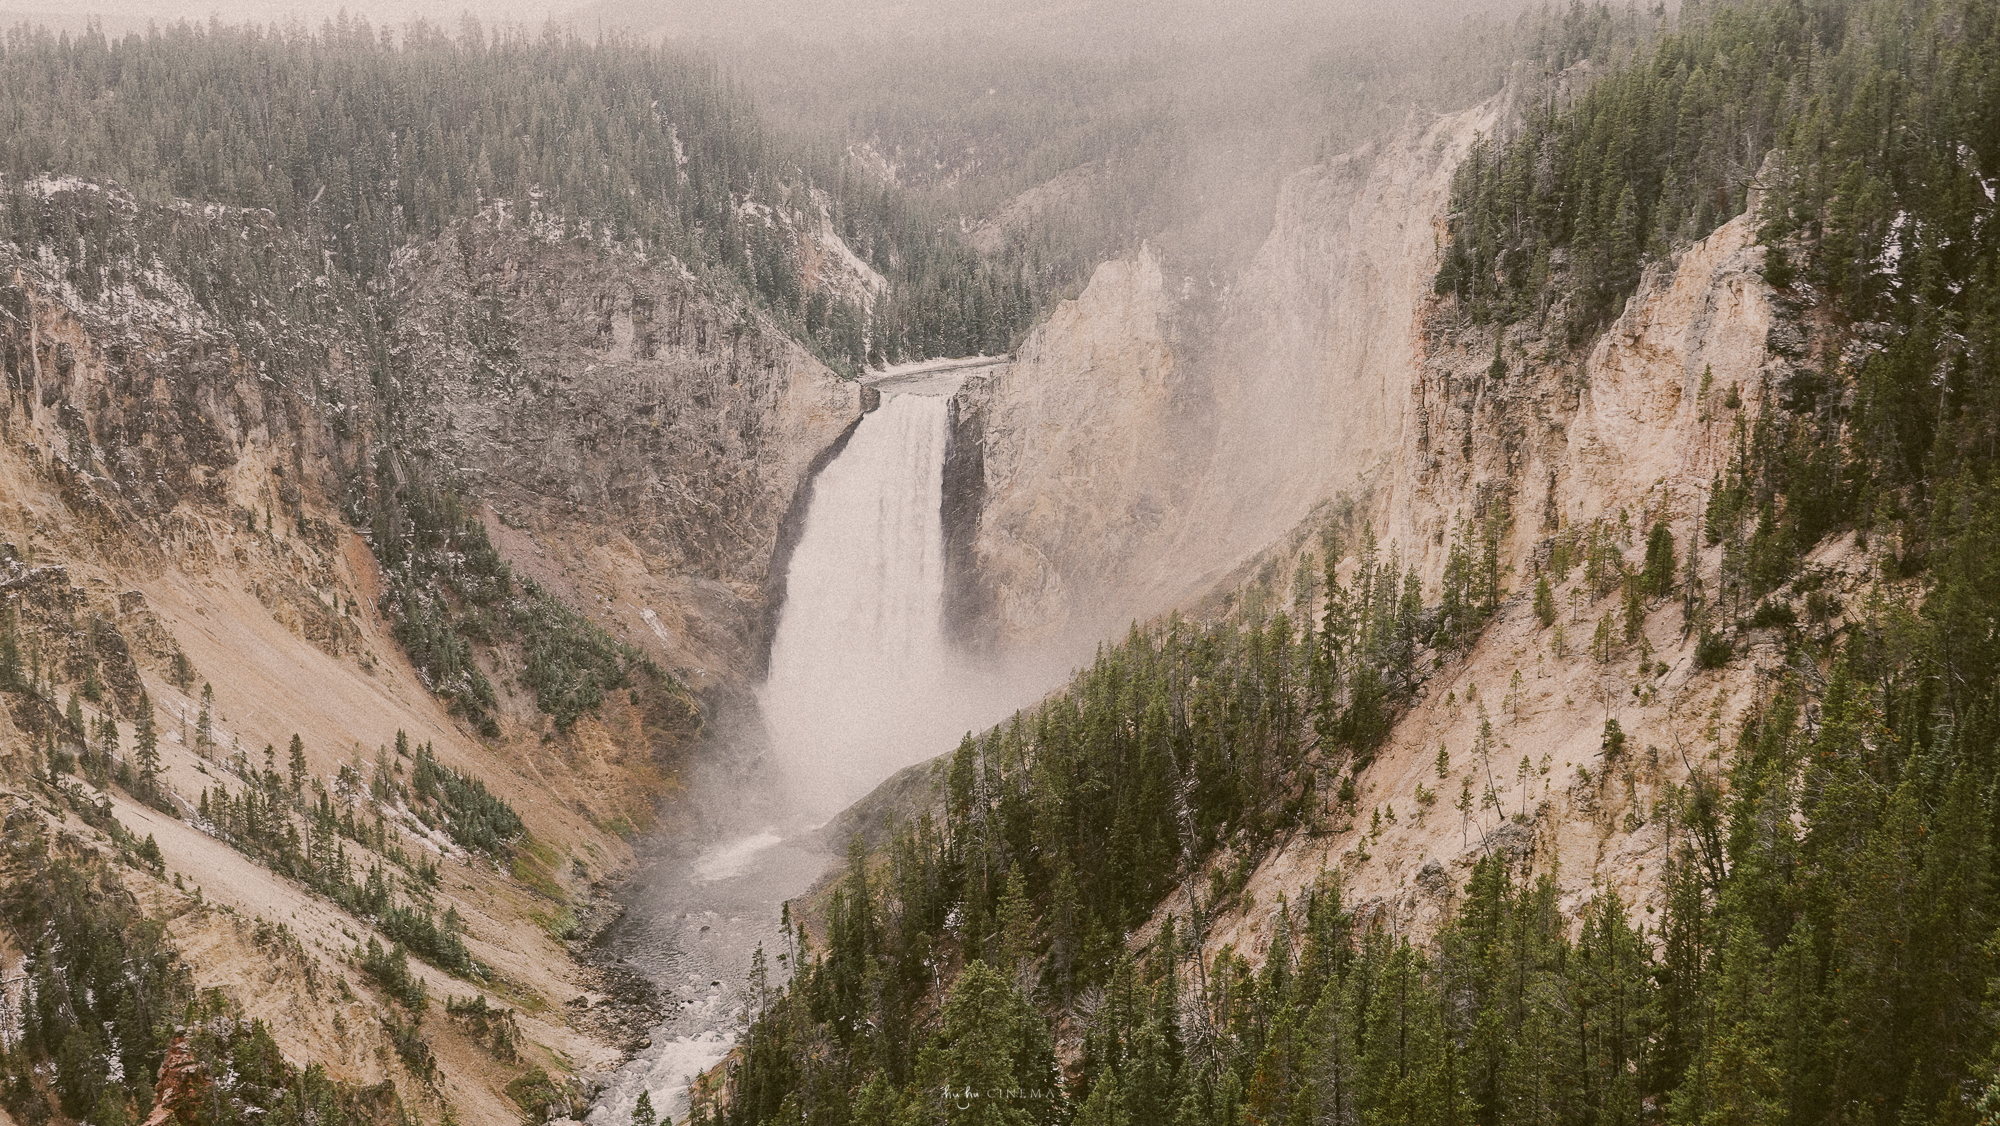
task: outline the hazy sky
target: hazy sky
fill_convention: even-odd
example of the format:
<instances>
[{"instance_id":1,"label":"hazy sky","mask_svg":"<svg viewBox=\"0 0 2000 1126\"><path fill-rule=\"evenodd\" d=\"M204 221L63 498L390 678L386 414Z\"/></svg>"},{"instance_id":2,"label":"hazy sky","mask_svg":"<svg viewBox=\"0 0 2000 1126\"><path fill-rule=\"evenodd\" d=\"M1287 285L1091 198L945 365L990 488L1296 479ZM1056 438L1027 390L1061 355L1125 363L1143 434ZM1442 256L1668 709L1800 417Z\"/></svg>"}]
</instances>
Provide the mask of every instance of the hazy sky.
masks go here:
<instances>
[{"instance_id":1,"label":"hazy sky","mask_svg":"<svg viewBox=\"0 0 2000 1126\"><path fill-rule=\"evenodd\" d=\"M317 25L343 10L378 24L398 25L420 18L455 29L467 13L485 22L540 26L553 17L586 33L617 28L679 39L753 39L771 36L892 38L944 36L976 40L985 37L1048 36L1048 45L1084 49L1130 47L1133 37L1196 40L1237 31L1332 23L1346 14L1381 13L1379 4L1340 0L1011 0L1002 4L975 0L474 0L162 0L0 0L0 23L9 26L25 21L71 30L94 18L112 33L180 19ZM1458 0L1417 0L1403 9L1447 10L1460 6ZM1466 10L1493 4L1464 2Z\"/></svg>"},{"instance_id":2,"label":"hazy sky","mask_svg":"<svg viewBox=\"0 0 2000 1126\"><path fill-rule=\"evenodd\" d=\"M109 31L141 30L151 23L169 23L183 18L203 22L215 17L225 22L289 23L296 21L313 28L342 10L367 18L371 23L397 25L421 18L455 27L462 13L474 10L483 20L537 25L576 6L573 0L480 0L479 4L439 3L425 4L409 0L0 0L0 21L10 27L25 21L61 29L81 28L87 20L96 19Z\"/></svg>"}]
</instances>

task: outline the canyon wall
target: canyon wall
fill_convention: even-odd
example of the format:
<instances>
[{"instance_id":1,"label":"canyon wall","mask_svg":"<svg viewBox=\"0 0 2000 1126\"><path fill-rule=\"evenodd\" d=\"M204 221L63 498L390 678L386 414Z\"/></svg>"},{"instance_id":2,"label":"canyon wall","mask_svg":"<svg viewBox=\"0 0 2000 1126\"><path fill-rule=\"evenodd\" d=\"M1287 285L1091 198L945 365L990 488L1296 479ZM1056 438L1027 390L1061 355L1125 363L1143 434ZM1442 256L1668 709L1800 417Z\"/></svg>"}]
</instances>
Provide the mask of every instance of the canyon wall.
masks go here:
<instances>
[{"instance_id":1,"label":"canyon wall","mask_svg":"<svg viewBox=\"0 0 2000 1126\"><path fill-rule=\"evenodd\" d=\"M496 539L520 568L579 604L595 606L626 640L657 651L668 665L743 681L753 674L777 580L771 569L786 509L822 455L861 414L859 384L841 379L746 302L701 283L676 262L545 234L497 213L398 259L398 348L417 390L414 400L439 457L469 474L492 513Z\"/></svg>"},{"instance_id":2,"label":"canyon wall","mask_svg":"<svg viewBox=\"0 0 2000 1126\"><path fill-rule=\"evenodd\" d=\"M305 279L288 293L248 277L213 299L197 299L206 260L123 261L111 236L93 263L0 248L0 496L0 594L21 661L0 689L0 790L11 804L10 833L36 820L59 828L60 848L118 856L139 839L158 847L158 873L134 864L123 878L147 912L165 920L199 988L216 987L268 1026L285 1054L357 1085L393 1079L408 1105L433 1120L447 1104L462 1121L515 1121L523 1111L503 1090L525 1070L608 1070L666 1004L642 982L584 964L579 939L608 907L597 881L626 867L701 729L693 695L680 685L605 693L602 705L560 730L538 707L519 646L496 644L475 655L497 696L496 731L483 736L424 683L379 601L389 582L356 519L374 491L431 474L479 504L506 559L693 688L748 679L783 515L816 460L860 414L860 394L729 292L623 247L484 219L402 254L389 293L367 298L315 276L318 258L255 212L210 207L169 216L213 243L262 245L271 274ZM489 975L477 983L410 960L432 997L486 995L517 1037L506 1053L472 1025L441 1017L423 1026L435 1077L402 1055L393 1008L354 960L365 941L394 936L222 839L201 803L277 788L293 734L300 736L305 787L366 822L370 783L411 777L399 732L518 811L529 835L504 861L460 845L390 797L382 829L354 830L342 846L355 878L378 863L399 895L463 920L465 945ZM110 722L129 765L145 694L160 727L161 800L151 805L53 769L55 742L79 737L60 706L67 695L94 743ZM52 202L115 190L62 182L37 189ZM418 862L440 867L431 887L408 874ZM113 283L82 288L81 270L98 270Z\"/></svg>"},{"instance_id":3,"label":"canyon wall","mask_svg":"<svg viewBox=\"0 0 2000 1126\"><path fill-rule=\"evenodd\" d=\"M1727 464L1735 435L1791 361L1770 343L1784 321L1760 275L1753 220L1744 216L1648 270L1620 317L1580 354L1531 323L1497 331L1461 323L1431 290L1455 165L1505 110L1501 99L1289 178L1264 249L1229 286L1202 292L1149 253L1101 267L1087 290L1032 334L1014 362L964 393L982 423L985 502L974 557L993 609L985 640L1005 646L1112 633L1133 617L1226 604L1259 575L1287 584L1335 513L1347 529L1345 575L1364 525L1435 602L1449 553L1487 523L1498 532L1503 608L1469 654L1419 653L1424 683L1386 745L1355 775L1356 804L1329 810L1262 862L1240 907L1209 932L1210 947L1260 942L1273 908L1330 869L1338 869L1351 901L1393 926L1429 930L1445 917L1473 859L1498 848L1557 876L1569 908L1600 888L1615 888L1638 917L1659 909L1657 876L1666 854L1664 803L1720 771L1722 739L1784 662L1774 634L1757 632L1728 667L1701 669L1679 602L1649 605L1635 640L1626 641L1622 593L1589 587L1576 567L1553 576L1559 621L1543 627L1528 597L1562 536L1574 545L1591 528L1632 559L1654 523L1666 522L1683 557L1695 543L1709 481ZM1872 581L1865 557L1837 542L1815 555L1808 572L1850 599ZM1702 547L1687 573L1717 589L1721 549ZM1619 720L1631 750L1614 762L1603 747L1606 720ZM1187 915L1205 882L1198 879L1161 910ZM1453 808L1462 787L1479 795L1465 812Z\"/></svg>"},{"instance_id":4,"label":"canyon wall","mask_svg":"<svg viewBox=\"0 0 2000 1126\"><path fill-rule=\"evenodd\" d=\"M1754 221L1744 216L1649 271L1620 316L1581 356L1556 352L1528 327L1508 331L1496 373L1493 329L1429 332L1417 359L1403 440L1372 481L1360 513L1423 579L1431 601L1451 541L1484 512L1502 513L1502 607L1468 653L1419 655L1430 674L1382 749L1355 776L1356 801L1294 836L1261 862L1240 908L1221 919L1209 942L1256 949L1277 904L1335 868L1355 909L1403 932L1427 933L1449 916L1474 860L1496 850L1556 879L1566 911L1604 889L1619 895L1636 923L1657 923L1673 804L1722 779L1731 732L1788 668L1780 630L1749 630L1728 665L1705 669L1696 658L1697 632L1679 599L1646 600L1637 636L1629 639L1623 587L1593 587L1580 563L1550 570L1557 536L1576 546L1593 526L1625 560L1636 560L1655 522L1670 528L1683 576L1719 591L1723 548L1704 545L1699 528L1710 481L1734 452L1734 438L1792 362L1768 344L1785 319L1759 275ZM1820 546L1800 574L1850 605L1863 598L1876 572L1849 536ZM1538 574L1551 578L1555 624L1539 622L1531 598ZM1607 743L1608 720L1624 734L1622 749ZM1297 540L1272 555L1295 561Z\"/></svg>"},{"instance_id":5,"label":"canyon wall","mask_svg":"<svg viewBox=\"0 0 2000 1126\"><path fill-rule=\"evenodd\" d=\"M1128 603L1133 568L1164 536L1173 513L1185 500L1187 479L1179 467L1206 450L1213 434L1205 384L1192 380L1176 354L1176 306L1157 258L1144 251L1135 260L1104 263L1079 298L1064 303L1028 336L1012 363L972 377L957 398L961 418L977 418L985 501L971 548L972 586L984 596L971 641L1008 648L1055 646L1093 638L1111 624L1109 612Z\"/></svg>"},{"instance_id":6,"label":"canyon wall","mask_svg":"<svg viewBox=\"0 0 2000 1126\"><path fill-rule=\"evenodd\" d=\"M1003 645L1083 643L1199 595L1334 495L1368 490L1400 450L1419 365L1423 305L1434 271L1439 227L1456 163L1504 109L1498 100L1295 174L1283 183L1270 235L1248 267L1226 285L1177 276L1150 251L1099 267L1086 290L1031 333L1011 366L966 390L983 421L986 505L974 554L992 609L987 640Z\"/></svg>"}]
</instances>

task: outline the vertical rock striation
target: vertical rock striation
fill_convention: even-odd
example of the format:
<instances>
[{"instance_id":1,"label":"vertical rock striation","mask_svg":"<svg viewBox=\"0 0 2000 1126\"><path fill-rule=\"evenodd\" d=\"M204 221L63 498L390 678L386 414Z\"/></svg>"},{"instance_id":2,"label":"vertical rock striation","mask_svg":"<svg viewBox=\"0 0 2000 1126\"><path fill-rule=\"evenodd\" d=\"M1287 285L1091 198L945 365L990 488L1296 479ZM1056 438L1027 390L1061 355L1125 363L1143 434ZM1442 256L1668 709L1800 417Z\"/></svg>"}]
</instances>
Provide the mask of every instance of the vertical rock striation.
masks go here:
<instances>
[{"instance_id":1,"label":"vertical rock striation","mask_svg":"<svg viewBox=\"0 0 2000 1126\"><path fill-rule=\"evenodd\" d=\"M1101 266L1084 292L1031 333L1013 364L967 390L983 424L986 503L972 560L991 610L983 641L1007 644L1087 644L1102 632L1189 599L1296 524L1326 497L1367 490L1398 452L1420 363L1422 309L1435 268L1439 225L1456 163L1501 114L1498 102L1444 118L1392 141L1304 170L1283 184L1271 233L1253 261L1226 287L1174 276L1152 251Z\"/></svg>"}]
</instances>

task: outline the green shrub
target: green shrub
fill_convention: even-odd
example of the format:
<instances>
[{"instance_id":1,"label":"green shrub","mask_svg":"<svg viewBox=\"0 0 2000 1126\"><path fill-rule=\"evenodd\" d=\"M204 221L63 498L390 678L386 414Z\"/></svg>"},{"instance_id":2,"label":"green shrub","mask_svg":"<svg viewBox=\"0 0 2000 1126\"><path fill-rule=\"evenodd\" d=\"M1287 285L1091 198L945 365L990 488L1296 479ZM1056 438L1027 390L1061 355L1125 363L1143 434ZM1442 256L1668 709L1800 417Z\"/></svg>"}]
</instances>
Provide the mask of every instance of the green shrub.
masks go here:
<instances>
[{"instance_id":1,"label":"green shrub","mask_svg":"<svg viewBox=\"0 0 2000 1126\"><path fill-rule=\"evenodd\" d=\"M1734 646L1725 633L1704 629L1699 636L1696 648L1696 665L1702 669L1714 669L1726 666L1734 656Z\"/></svg>"},{"instance_id":2,"label":"green shrub","mask_svg":"<svg viewBox=\"0 0 2000 1126\"><path fill-rule=\"evenodd\" d=\"M1783 626L1794 626L1797 622L1797 615L1793 606L1788 602L1772 600L1766 600L1757 606L1752 617L1752 625L1759 628L1767 628Z\"/></svg>"},{"instance_id":3,"label":"green shrub","mask_svg":"<svg viewBox=\"0 0 2000 1126\"><path fill-rule=\"evenodd\" d=\"M406 949L400 942L385 950L374 936L370 936L366 947L357 960L359 968L381 985L385 992L414 1011L421 1013L427 1006L427 988L422 978L410 971Z\"/></svg>"},{"instance_id":4,"label":"green shrub","mask_svg":"<svg viewBox=\"0 0 2000 1126\"><path fill-rule=\"evenodd\" d=\"M506 855L526 830L519 816L505 801L491 794L481 781L436 760L430 743L415 748L411 786L414 802L421 815L427 806L434 806L442 812L445 832L455 843L498 857ZM399 745L405 738L398 733Z\"/></svg>"}]
</instances>

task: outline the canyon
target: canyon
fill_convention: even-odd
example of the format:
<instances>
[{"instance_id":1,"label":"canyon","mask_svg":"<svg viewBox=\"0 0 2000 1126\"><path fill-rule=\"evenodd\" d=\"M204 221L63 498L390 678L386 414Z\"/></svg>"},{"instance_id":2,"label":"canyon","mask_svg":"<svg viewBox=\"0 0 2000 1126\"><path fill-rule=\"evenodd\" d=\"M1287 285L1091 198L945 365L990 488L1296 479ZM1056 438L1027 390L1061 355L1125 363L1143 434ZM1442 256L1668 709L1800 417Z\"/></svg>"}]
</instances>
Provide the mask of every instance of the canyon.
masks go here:
<instances>
[{"instance_id":1,"label":"canyon","mask_svg":"<svg viewBox=\"0 0 2000 1126\"><path fill-rule=\"evenodd\" d=\"M1659 911L1669 805L1720 763L1722 737L1785 669L1782 647L1766 638L1726 668L1699 668L1693 626L1672 602L1647 607L1636 647L1613 661L1587 639L1623 603L1577 576L1557 580L1560 625L1540 624L1528 596L1561 539L1602 533L1629 551L1662 522L1686 551L1740 426L1786 374L1786 314L1762 279L1753 222L1741 217L1651 267L1620 315L1578 358L1533 327L1470 328L1447 323L1432 288L1455 170L1511 110L1505 95L1294 173L1283 182L1265 243L1237 274L1199 277L1149 247L1097 267L1083 291L1051 309L1008 358L970 357L935 396L839 376L746 296L608 237L495 208L395 257L392 326L378 338L354 299L330 294L304 330L269 305L225 326L195 309L191 279L132 262L135 284L88 298L48 254L9 251L1 530L15 620L37 625L35 661L78 683L100 670L111 700L84 713L136 736L140 692L163 720L165 808L105 790L117 824L158 847L158 873L126 876L147 913L166 920L200 987L219 987L291 1052L357 1084L392 1078L420 1113L491 1123L518 1118L528 1063L548 1081L527 1099L561 1117L590 1111L589 1086L648 1049L678 1005L726 1026L739 982L611 957L601 943L650 837L681 837L662 862L736 876L714 847L763 831L696 802L702 771L754 784L800 739L826 735L825 694L895 712L894 694L949 695L924 677L1012 667L1001 687L944 723L852 732L834 775L796 775L818 825L879 780L1038 697L1136 620L1223 615L1282 590L1335 528L1352 575L1363 536L1434 592L1467 529L1494 526L1507 592L1497 616L1466 655L1421 653L1422 686L1380 750L1355 773L1352 809L1312 819L1257 863L1237 904L1207 927L1205 948L1257 951L1277 910L1335 869L1356 912L1402 934L1430 933L1449 915L1474 860L1499 850L1552 869L1566 909L1607 888L1642 916ZM434 998L474 992L511 1014L525 1055L503 1059L460 1022L431 1025L436 1079L417 1075L355 962L372 926L218 841L192 806L214 786L255 787L259 746L284 747L295 732L323 789L416 769L390 748L417 742L518 810L532 844L505 863L452 843L405 805L392 826L443 870L424 900L461 918L484 983L413 964ZM484 732L411 661L383 604L390 583L360 511L367 495L443 474L462 483L476 523L508 565L658 668L657 689L614 691L569 726L538 709L522 646L499 642L477 657L496 699ZM826 636L801 658L786 609L828 604L793 568L823 555L811 506L871 456L879 473L919 472L901 515L935 520L936 566L894 581L937 614L884 678L800 687L791 679L841 659ZM30 775L57 722L18 695L0 727L13 807L65 826L73 798ZM802 222L818 286L862 302L881 284L827 226ZM1863 600L1875 581L1867 551L1848 537L1808 561L1846 602ZM918 811L940 800L938 769L920 763L862 806ZM739 948L770 929L741 916L806 892L790 878L716 916ZM873 447L868 426L900 421L931 434L920 467ZM251 211L184 218L300 258ZM1452 815L1432 803L1452 779L1477 777L1498 805ZM717 726L754 713L760 685L778 740L731 742ZM787 831L756 846L803 870L826 862ZM1135 947L1204 894L1206 870L1166 901ZM253 951L280 924L298 952L274 963ZM1601 740L1615 718L1633 749L1614 763ZM386 384L363 373L369 349L392 356ZM42 197L115 189L47 181ZM1689 571L1717 575L1721 549L1706 548ZM655 1049L650 1082L679 1079Z\"/></svg>"}]
</instances>

